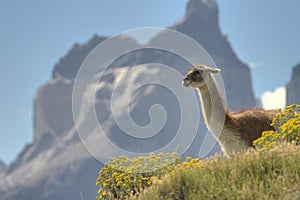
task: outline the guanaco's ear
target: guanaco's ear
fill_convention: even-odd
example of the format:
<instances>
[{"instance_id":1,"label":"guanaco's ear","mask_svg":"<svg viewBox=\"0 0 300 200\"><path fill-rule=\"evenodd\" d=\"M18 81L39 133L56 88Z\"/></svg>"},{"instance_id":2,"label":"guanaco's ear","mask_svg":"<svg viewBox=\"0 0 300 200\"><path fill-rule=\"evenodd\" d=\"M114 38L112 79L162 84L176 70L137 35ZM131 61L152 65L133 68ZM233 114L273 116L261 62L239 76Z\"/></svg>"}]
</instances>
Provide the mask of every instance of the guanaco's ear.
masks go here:
<instances>
[{"instance_id":1,"label":"guanaco's ear","mask_svg":"<svg viewBox=\"0 0 300 200\"><path fill-rule=\"evenodd\" d=\"M210 73L216 74L220 72L221 70L218 68L212 68L208 67L210 68L208 69Z\"/></svg>"},{"instance_id":2,"label":"guanaco's ear","mask_svg":"<svg viewBox=\"0 0 300 200\"><path fill-rule=\"evenodd\" d=\"M219 73L221 70L218 68L213 67L209 67L205 65L201 65L201 68L206 71L210 73L215 74Z\"/></svg>"},{"instance_id":3,"label":"guanaco's ear","mask_svg":"<svg viewBox=\"0 0 300 200\"><path fill-rule=\"evenodd\" d=\"M220 72L221 70L218 68L209 67L204 65L199 65L194 67L196 68L196 69L201 72L204 71L206 71L210 73L216 74Z\"/></svg>"}]
</instances>

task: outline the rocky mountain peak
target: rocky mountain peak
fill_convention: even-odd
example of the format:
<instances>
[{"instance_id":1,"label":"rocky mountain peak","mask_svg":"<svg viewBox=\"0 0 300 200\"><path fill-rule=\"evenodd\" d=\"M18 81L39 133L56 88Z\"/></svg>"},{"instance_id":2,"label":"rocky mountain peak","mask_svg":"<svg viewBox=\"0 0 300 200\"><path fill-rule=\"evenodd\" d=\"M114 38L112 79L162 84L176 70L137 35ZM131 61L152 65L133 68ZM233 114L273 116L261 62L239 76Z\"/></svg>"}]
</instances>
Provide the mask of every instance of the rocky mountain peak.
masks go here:
<instances>
[{"instance_id":1,"label":"rocky mountain peak","mask_svg":"<svg viewBox=\"0 0 300 200\"><path fill-rule=\"evenodd\" d=\"M201 20L205 20L217 14L217 5L216 0L192 0L188 2L186 10L186 17L200 17L200 16L202 17L198 19Z\"/></svg>"}]
</instances>

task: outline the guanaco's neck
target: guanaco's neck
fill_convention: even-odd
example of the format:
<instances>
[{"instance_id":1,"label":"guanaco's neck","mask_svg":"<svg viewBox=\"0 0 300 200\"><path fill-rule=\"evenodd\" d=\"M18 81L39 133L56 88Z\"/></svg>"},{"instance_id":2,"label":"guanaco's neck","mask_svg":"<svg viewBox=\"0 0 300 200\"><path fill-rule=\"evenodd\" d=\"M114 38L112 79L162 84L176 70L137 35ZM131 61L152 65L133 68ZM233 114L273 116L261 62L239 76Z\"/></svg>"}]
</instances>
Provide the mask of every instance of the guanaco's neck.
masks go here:
<instances>
[{"instance_id":1,"label":"guanaco's neck","mask_svg":"<svg viewBox=\"0 0 300 200\"><path fill-rule=\"evenodd\" d=\"M226 114L226 109L224 103L225 105L223 98L220 93L217 86L216 81L212 75L209 75L205 86L198 88L200 96L203 114L205 123L208 128L216 138L220 138L219 137L224 127L224 125Z\"/></svg>"}]
</instances>

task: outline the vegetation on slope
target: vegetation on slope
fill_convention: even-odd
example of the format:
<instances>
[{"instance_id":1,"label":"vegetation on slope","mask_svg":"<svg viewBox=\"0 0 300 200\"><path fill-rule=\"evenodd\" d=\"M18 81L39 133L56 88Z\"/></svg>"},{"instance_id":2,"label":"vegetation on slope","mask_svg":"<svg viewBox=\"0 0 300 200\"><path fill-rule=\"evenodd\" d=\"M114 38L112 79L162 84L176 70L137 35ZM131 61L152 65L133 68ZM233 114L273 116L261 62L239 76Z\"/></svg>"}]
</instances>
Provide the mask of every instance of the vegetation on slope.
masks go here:
<instances>
[{"instance_id":1,"label":"vegetation on slope","mask_svg":"<svg viewBox=\"0 0 300 200\"><path fill-rule=\"evenodd\" d=\"M194 159L187 157L183 163L176 153L162 154L155 155L153 152L147 157L140 157L131 159L124 157L116 158L112 159L100 170L98 179L96 184L100 187L98 191L99 195L96 199L124 199L130 197L136 199L204 199L300 199L300 147L298 146L300 133L300 105L290 105L273 119L272 125L275 131L265 131L261 137L253 143L259 151L251 150L247 152L236 154L229 159L223 157L217 156L202 162L198 158Z\"/></svg>"},{"instance_id":2,"label":"vegetation on slope","mask_svg":"<svg viewBox=\"0 0 300 200\"><path fill-rule=\"evenodd\" d=\"M205 199L289 199L297 196L300 191L300 147L289 144L283 144L262 152L249 151L243 154L238 154L229 159L221 158L216 157L203 163L201 169L197 168L188 170L180 169L176 170L175 173L167 175L160 183L152 185L152 187L145 191L139 197L133 198L142 200L178 199L198 200Z\"/></svg>"},{"instance_id":3,"label":"vegetation on slope","mask_svg":"<svg viewBox=\"0 0 300 200\"><path fill-rule=\"evenodd\" d=\"M300 173L300 147L295 145L299 144L300 132L300 105L292 105L286 107L283 111L274 118L271 125L274 127L275 131L266 131L262 133L262 137L253 142L259 151L252 150L245 153L236 154L229 159L222 158L218 159L216 157L203 163L202 169L185 170L179 169L165 177L160 184L153 185L149 190L145 191L143 195L139 196L139 199L291 199L300 199L300 183L299 179Z\"/></svg>"}]
</instances>

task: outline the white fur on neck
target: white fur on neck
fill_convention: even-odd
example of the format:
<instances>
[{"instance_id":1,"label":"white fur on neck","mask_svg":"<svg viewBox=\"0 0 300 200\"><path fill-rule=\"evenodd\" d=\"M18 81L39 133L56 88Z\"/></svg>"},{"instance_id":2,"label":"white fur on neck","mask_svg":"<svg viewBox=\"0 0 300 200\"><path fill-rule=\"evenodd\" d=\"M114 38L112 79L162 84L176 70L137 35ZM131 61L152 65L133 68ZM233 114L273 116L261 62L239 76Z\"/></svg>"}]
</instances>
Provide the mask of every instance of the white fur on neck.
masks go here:
<instances>
[{"instance_id":1,"label":"white fur on neck","mask_svg":"<svg viewBox=\"0 0 300 200\"><path fill-rule=\"evenodd\" d=\"M223 97L221 96L219 92L214 78L212 75L208 74L207 78L206 83L204 86L199 88L199 92L201 101L203 116L204 116L204 120L208 128L214 135L217 139L219 137L219 133L221 133L225 121L226 113L226 109L224 103Z\"/></svg>"},{"instance_id":2,"label":"white fur on neck","mask_svg":"<svg viewBox=\"0 0 300 200\"><path fill-rule=\"evenodd\" d=\"M213 135L218 141L224 153L228 156L229 153L234 151L236 152L242 149L247 149L248 145L243 141L241 140L240 135L230 130L226 127L224 127L225 120L226 116L226 111L225 104L223 98L220 93L217 86L216 81L212 75L208 74L205 86L199 88L199 94L200 94L202 110L205 123L207 127Z\"/></svg>"}]
</instances>

